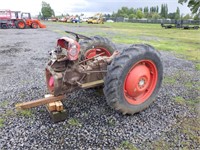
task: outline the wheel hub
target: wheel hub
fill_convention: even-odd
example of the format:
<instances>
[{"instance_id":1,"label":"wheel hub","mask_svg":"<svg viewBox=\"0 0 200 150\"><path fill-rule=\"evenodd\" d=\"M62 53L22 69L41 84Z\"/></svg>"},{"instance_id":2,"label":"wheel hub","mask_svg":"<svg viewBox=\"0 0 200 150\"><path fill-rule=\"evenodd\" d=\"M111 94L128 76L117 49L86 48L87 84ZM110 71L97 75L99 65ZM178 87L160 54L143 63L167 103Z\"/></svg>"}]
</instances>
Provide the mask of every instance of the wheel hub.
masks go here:
<instances>
[{"instance_id":1,"label":"wheel hub","mask_svg":"<svg viewBox=\"0 0 200 150\"><path fill-rule=\"evenodd\" d=\"M129 96L136 98L136 97L141 95L146 89L148 85L148 83L150 76L150 72L148 68L144 65L142 64L138 64L140 65L135 66L129 73L126 81L125 88Z\"/></svg>"},{"instance_id":2,"label":"wheel hub","mask_svg":"<svg viewBox=\"0 0 200 150\"><path fill-rule=\"evenodd\" d=\"M145 83L145 80L142 78L139 82L138 84L140 88L144 87Z\"/></svg>"}]
</instances>

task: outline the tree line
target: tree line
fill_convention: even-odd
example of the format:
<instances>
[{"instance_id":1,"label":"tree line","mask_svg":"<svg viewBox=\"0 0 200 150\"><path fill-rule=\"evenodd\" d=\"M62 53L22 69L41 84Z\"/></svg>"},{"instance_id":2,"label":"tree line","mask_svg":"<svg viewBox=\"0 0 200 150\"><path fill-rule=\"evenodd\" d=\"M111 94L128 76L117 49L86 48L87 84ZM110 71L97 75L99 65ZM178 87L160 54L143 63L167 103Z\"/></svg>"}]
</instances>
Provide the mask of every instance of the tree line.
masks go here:
<instances>
[{"instance_id":1,"label":"tree line","mask_svg":"<svg viewBox=\"0 0 200 150\"><path fill-rule=\"evenodd\" d=\"M147 6L143 8L136 8L130 7L132 8L125 7L121 7L117 12L113 12L112 15L106 14L105 15L106 18L111 18L122 17L130 19L136 18L134 19L140 19L144 18L151 19L168 19L166 18L178 20L181 19L186 19L184 20L192 19L199 20L199 16L198 12L197 14L193 16L194 15L187 14L183 16L184 15L181 15L179 7L177 7L176 11L172 13L168 13L168 5L166 4L161 4L161 7L157 6L149 7Z\"/></svg>"},{"instance_id":2,"label":"tree line","mask_svg":"<svg viewBox=\"0 0 200 150\"><path fill-rule=\"evenodd\" d=\"M172 13L168 13L168 5L166 4L161 4L161 5L160 9L159 6L155 6L149 7L147 6L143 8L135 8L131 7L131 8L126 7L122 7L116 12L111 13L113 14L106 14L103 16L107 18L111 18L122 17L132 19L134 18L139 19L143 18L154 19L167 19L167 18L179 20L177 19L184 19L188 20L189 19L200 20L200 0L179 0L177 1L181 4L188 2L188 6L191 10L193 14L194 15L186 14L185 16L181 15L179 7L177 7L176 11ZM44 1L42 1L42 7L38 17L41 18L46 19L53 16L55 17L55 15L54 11L49 4Z\"/></svg>"}]
</instances>

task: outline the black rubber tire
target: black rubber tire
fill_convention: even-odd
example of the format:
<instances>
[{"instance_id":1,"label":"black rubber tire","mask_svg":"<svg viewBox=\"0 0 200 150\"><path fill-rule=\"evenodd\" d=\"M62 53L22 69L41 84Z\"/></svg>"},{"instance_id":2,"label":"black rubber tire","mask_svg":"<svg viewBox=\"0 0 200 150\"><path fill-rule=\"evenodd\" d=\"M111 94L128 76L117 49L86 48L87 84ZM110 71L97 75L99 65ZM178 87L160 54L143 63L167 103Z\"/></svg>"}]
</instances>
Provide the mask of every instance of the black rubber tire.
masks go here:
<instances>
[{"instance_id":1,"label":"black rubber tire","mask_svg":"<svg viewBox=\"0 0 200 150\"><path fill-rule=\"evenodd\" d=\"M12 24L8 24L8 28L10 29L13 28Z\"/></svg>"},{"instance_id":2,"label":"black rubber tire","mask_svg":"<svg viewBox=\"0 0 200 150\"><path fill-rule=\"evenodd\" d=\"M22 20L18 20L18 22L17 20L15 24L18 29L22 29L26 28L26 23ZM19 23L23 23L24 25L24 27L20 27L19 24Z\"/></svg>"},{"instance_id":3,"label":"black rubber tire","mask_svg":"<svg viewBox=\"0 0 200 150\"><path fill-rule=\"evenodd\" d=\"M90 36L91 40L83 40L79 42L81 49L81 53L80 57L82 61L83 60L85 59L85 54L88 50L99 47L104 48L112 54L116 49L116 47L111 41L106 38L99 36L93 36L95 37L91 37Z\"/></svg>"},{"instance_id":4,"label":"black rubber tire","mask_svg":"<svg viewBox=\"0 0 200 150\"><path fill-rule=\"evenodd\" d=\"M1 24L1 28L4 29L8 29L8 28L7 24L3 23L5 24Z\"/></svg>"},{"instance_id":5,"label":"black rubber tire","mask_svg":"<svg viewBox=\"0 0 200 150\"><path fill-rule=\"evenodd\" d=\"M107 74L104 79L104 92L108 105L112 107L114 109L124 114L133 114L141 111L148 107L154 101L159 90L161 86L163 75L163 68L162 63L160 57L160 53L157 51L151 46L149 45L137 44L123 50L123 52L113 59L112 63L107 67ZM152 90L155 90L153 92L147 100L140 104L136 105L131 104L126 101L124 94L124 90L123 88L126 76L132 66L138 62L145 59L146 60L151 60L155 65L158 72L158 77L156 87Z\"/></svg>"},{"instance_id":6,"label":"black rubber tire","mask_svg":"<svg viewBox=\"0 0 200 150\"><path fill-rule=\"evenodd\" d=\"M31 24L31 28L36 29L38 28L38 24L35 22L34 22Z\"/></svg>"}]
</instances>

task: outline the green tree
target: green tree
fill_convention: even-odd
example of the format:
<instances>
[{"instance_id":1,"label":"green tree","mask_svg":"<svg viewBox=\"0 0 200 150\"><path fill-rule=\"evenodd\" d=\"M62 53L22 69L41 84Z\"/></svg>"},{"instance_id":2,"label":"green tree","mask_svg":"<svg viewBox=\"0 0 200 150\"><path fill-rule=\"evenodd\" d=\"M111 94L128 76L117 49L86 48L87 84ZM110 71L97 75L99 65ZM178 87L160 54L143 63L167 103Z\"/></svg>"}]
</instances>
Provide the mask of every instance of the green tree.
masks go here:
<instances>
[{"instance_id":1,"label":"green tree","mask_svg":"<svg viewBox=\"0 0 200 150\"><path fill-rule=\"evenodd\" d=\"M41 11L44 18L48 18L54 16L55 16L54 10L51 8L50 4L46 3L47 2L42 1L42 6Z\"/></svg>"},{"instance_id":2,"label":"green tree","mask_svg":"<svg viewBox=\"0 0 200 150\"><path fill-rule=\"evenodd\" d=\"M129 20L130 19L136 18L136 15L134 14L130 14L129 16Z\"/></svg>"},{"instance_id":3,"label":"green tree","mask_svg":"<svg viewBox=\"0 0 200 150\"><path fill-rule=\"evenodd\" d=\"M183 20L187 20L192 19L192 18L193 17L188 14L186 14L183 18Z\"/></svg>"},{"instance_id":4,"label":"green tree","mask_svg":"<svg viewBox=\"0 0 200 150\"><path fill-rule=\"evenodd\" d=\"M199 13L194 16L194 20L200 20L200 13Z\"/></svg>"},{"instance_id":5,"label":"green tree","mask_svg":"<svg viewBox=\"0 0 200 150\"><path fill-rule=\"evenodd\" d=\"M159 13L155 12L154 14L153 12L152 19L156 20L160 18L160 17Z\"/></svg>"},{"instance_id":6,"label":"green tree","mask_svg":"<svg viewBox=\"0 0 200 150\"><path fill-rule=\"evenodd\" d=\"M159 6L156 6L156 12L159 13Z\"/></svg>"},{"instance_id":7,"label":"green tree","mask_svg":"<svg viewBox=\"0 0 200 150\"><path fill-rule=\"evenodd\" d=\"M139 19L143 18L144 15L142 11L140 10L141 9L137 10L136 14L136 18Z\"/></svg>"},{"instance_id":8,"label":"green tree","mask_svg":"<svg viewBox=\"0 0 200 150\"><path fill-rule=\"evenodd\" d=\"M158 12L157 11L157 7L151 7L150 9L150 13Z\"/></svg>"},{"instance_id":9,"label":"green tree","mask_svg":"<svg viewBox=\"0 0 200 150\"><path fill-rule=\"evenodd\" d=\"M144 13L144 17L147 18L148 18L149 14L149 8L148 7L144 7L143 11Z\"/></svg>"},{"instance_id":10,"label":"green tree","mask_svg":"<svg viewBox=\"0 0 200 150\"><path fill-rule=\"evenodd\" d=\"M160 14L162 18L167 18L168 14L168 8L167 4L162 4L161 7L161 13Z\"/></svg>"},{"instance_id":11,"label":"green tree","mask_svg":"<svg viewBox=\"0 0 200 150\"><path fill-rule=\"evenodd\" d=\"M170 13L168 14L168 18L172 19L176 19L175 18L176 13L174 12L175 13Z\"/></svg>"},{"instance_id":12,"label":"green tree","mask_svg":"<svg viewBox=\"0 0 200 150\"><path fill-rule=\"evenodd\" d=\"M200 14L200 0L179 0L177 1L181 4L189 2L188 3L188 5L187 5L191 10L193 14L197 13Z\"/></svg>"},{"instance_id":13,"label":"green tree","mask_svg":"<svg viewBox=\"0 0 200 150\"><path fill-rule=\"evenodd\" d=\"M129 11L128 15L129 13L129 15L134 14L136 14L136 10L134 8L130 8Z\"/></svg>"},{"instance_id":14,"label":"green tree","mask_svg":"<svg viewBox=\"0 0 200 150\"><path fill-rule=\"evenodd\" d=\"M143 9L144 13L149 13L149 8L148 7L144 7L144 11Z\"/></svg>"},{"instance_id":15,"label":"green tree","mask_svg":"<svg viewBox=\"0 0 200 150\"><path fill-rule=\"evenodd\" d=\"M175 19L177 20L180 19L180 11L179 7L177 7L175 15Z\"/></svg>"}]
</instances>

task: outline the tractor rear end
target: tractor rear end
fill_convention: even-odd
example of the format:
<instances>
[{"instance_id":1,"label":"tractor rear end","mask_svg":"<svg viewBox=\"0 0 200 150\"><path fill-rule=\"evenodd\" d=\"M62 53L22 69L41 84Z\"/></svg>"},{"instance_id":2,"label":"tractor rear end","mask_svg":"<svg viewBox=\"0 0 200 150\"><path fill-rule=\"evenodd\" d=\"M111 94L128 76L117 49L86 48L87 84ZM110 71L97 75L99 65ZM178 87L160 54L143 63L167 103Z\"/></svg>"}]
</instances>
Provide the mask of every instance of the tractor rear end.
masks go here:
<instances>
[{"instance_id":1,"label":"tractor rear end","mask_svg":"<svg viewBox=\"0 0 200 150\"><path fill-rule=\"evenodd\" d=\"M159 52L149 45L143 44L135 44L121 51L117 51L115 45L109 40L100 36L88 37L71 32L66 32L75 35L75 40L67 37L60 38L57 42L57 47L50 54L51 58L46 67L46 79L49 92L56 97L70 93L78 89L84 89L96 87L104 85L103 90L108 104L114 109L124 114L133 114L143 110L149 106L156 98L156 96L160 88L163 76L163 68Z\"/></svg>"},{"instance_id":2,"label":"tractor rear end","mask_svg":"<svg viewBox=\"0 0 200 150\"><path fill-rule=\"evenodd\" d=\"M63 37L58 39L56 48L50 52L50 59L45 69L46 78L46 82L48 90L51 95L50 97L33 101L18 104L16 107L21 108L29 108L41 105L48 104L48 110L55 110L55 105L56 101L64 100L66 95L78 89L84 89L98 87L103 87L103 91L108 105L115 110L124 114L133 114L141 111L149 107L153 102L155 100L162 83L163 75L163 66L160 57L160 53L151 46L146 44L135 44L121 51L117 51L115 46L109 39L98 36L88 37L72 32L66 31L67 33L71 34L76 38Z\"/></svg>"}]
</instances>

